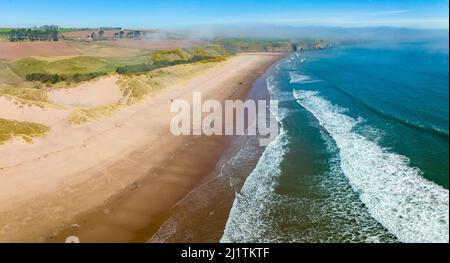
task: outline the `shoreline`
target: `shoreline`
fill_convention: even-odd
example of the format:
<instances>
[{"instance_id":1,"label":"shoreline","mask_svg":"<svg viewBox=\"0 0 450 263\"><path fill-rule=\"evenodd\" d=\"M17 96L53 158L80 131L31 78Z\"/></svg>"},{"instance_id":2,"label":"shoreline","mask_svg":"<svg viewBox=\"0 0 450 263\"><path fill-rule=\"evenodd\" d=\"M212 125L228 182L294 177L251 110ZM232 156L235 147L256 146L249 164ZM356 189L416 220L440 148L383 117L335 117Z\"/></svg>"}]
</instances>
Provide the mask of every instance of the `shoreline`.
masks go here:
<instances>
[{"instance_id":1,"label":"shoreline","mask_svg":"<svg viewBox=\"0 0 450 263\"><path fill-rule=\"evenodd\" d=\"M183 198L213 171L230 138L223 136L203 136L175 137L169 133L168 124L171 114L168 113L169 98L183 97L190 101L192 91L203 91L205 98L228 99L242 98L250 89L254 81L284 54L276 53L261 53L259 54L242 54L232 58L223 65L176 88L170 88L150 99L153 105L137 107L141 112L131 112L132 119L127 119L120 123L115 123L119 127L95 141L88 141L80 147L68 153L63 153L37 160L25 169L14 167L0 170L2 188L22 182L24 194L17 193L9 195L14 189L0 196L2 203L0 221L0 241L47 242L64 242L67 237L74 235L80 238L80 242L145 242L156 232L165 220L168 209ZM81 155L89 151L101 160L98 156L106 153L105 143L117 141L118 135L127 136L122 144L131 144L124 148L115 148L119 155L97 162ZM64 167L65 162L70 159L72 164L77 162L77 158L86 158L87 169L78 172L79 167ZM38 176L42 180L33 185L27 182L27 176ZM154 115L159 117L149 126L138 126ZM46 163L52 164L51 159L59 172L44 169ZM153 134L144 134L143 127L152 128ZM136 133L130 135L121 125L125 126ZM5 178L13 175L14 170L22 172L11 178ZM26 205L29 200L34 200L31 206ZM146 143L140 143L139 139L145 139Z\"/></svg>"},{"instance_id":2,"label":"shoreline","mask_svg":"<svg viewBox=\"0 0 450 263\"><path fill-rule=\"evenodd\" d=\"M258 137L245 136L235 136L231 138L219 160L213 172L211 172L203 182L194 189L185 197L170 208L167 219L158 230L147 242L152 243L216 243L221 241L229 215L236 197L236 193L240 191L248 177L255 168L265 149L263 146L259 146ZM266 79L272 71L274 63L256 80L243 100L268 100L270 97L267 87Z\"/></svg>"}]
</instances>

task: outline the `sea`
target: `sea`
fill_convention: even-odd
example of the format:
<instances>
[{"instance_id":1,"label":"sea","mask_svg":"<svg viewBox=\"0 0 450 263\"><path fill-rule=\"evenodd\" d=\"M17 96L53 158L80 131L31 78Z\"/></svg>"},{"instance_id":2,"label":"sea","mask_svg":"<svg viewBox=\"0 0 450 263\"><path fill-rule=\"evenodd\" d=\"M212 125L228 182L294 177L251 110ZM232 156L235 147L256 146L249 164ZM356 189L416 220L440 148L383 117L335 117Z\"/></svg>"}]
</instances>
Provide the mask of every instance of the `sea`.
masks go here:
<instances>
[{"instance_id":1,"label":"sea","mask_svg":"<svg viewBox=\"0 0 450 263\"><path fill-rule=\"evenodd\" d=\"M214 172L207 180L172 208L167 220L149 242L345 242L449 242L449 54L447 41L376 42L337 46L329 49L294 53L281 60L256 81L247 98L279 100L279 110L272 113L279 122L279 136L266 147L259 146L258 138L247 136L235 137Z\"/></svg>"}]
</instances>

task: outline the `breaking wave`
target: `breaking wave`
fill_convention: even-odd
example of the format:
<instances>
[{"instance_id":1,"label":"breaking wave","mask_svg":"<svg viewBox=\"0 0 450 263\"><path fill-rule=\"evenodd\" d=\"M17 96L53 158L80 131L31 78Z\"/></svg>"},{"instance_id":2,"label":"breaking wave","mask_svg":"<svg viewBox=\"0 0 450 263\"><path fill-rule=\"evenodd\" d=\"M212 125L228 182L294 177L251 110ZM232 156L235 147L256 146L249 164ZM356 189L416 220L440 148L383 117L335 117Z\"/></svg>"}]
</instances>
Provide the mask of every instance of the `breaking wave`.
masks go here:
<instances>
[{"instance_id":1,"label":"breaking wave","mask_svg":"<svg viewBox=\"0 0 450 263\"><path fill-rule=\"evenodd\" d=\"M320 124L334 140L339 150L342 171L348 178L353 189L358 193L361 200L366 206L373 217L402 242L449 242L449 194L448 190L422 177L421 171L417 168L410 166L407 157L387 151L376 143L354 132L353 128L362 120L353 119L345 114L346 110L332 104L314 91L294 90L294 96L300 105L313 114Z\"/></svg>"},{"instance_id":2,"label":"breaking wave","mask_svg":"<svg viewBox=\"0 0 450 263\"><path fill-rule=\"evenodd\" d=\"M309 76L308 75L304 75L292 72L290 72L290 83L293 83L306 84L319 82L322 80L313 79Z\"/></svg>"}]
</instances>

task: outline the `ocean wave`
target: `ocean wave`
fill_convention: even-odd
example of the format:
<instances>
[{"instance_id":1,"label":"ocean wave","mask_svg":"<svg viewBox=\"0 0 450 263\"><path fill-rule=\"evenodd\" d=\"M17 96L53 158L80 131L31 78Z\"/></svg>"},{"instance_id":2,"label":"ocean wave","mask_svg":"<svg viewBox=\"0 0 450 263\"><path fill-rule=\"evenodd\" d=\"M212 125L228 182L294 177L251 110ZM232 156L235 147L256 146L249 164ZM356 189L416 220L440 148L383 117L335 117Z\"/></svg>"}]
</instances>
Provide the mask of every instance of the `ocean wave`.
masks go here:
<instances>
[{"instance_id":1,"label":"ocean wave","mask_svg":"<svg viewBox=\"0 0 450 263\"><path fill-rule=\"evenodd\" d=\"M306 58L301 57L301 54L297 52L295 53L290 57L289 61L294 62L302 63L307 60L306 59Z\"/></svg>"},{"instance_id":2,"label":"ocean wave","mask_svg":"<svg viewBox=\"0 0 450 263\"><path fill-rule=\"evenodd\" d=\"M323 235L329 238L320 242L339 242L390 243L398 242L397 238L391 234L372 217L358 196L349 183L341 168L341 160L339 156L339 150L332 138L324 130L320 130L321 136L325 144L327 150L331 155L328 160L329 170L322 180L319 181L318 187L322 189L327 194L327 198L321 203L316 204L321 207L321 211L334 219L328 223L332 232L328 234L321 229L319 235ZM345 238L335 233L346 233Z\"/></svg>"},{"instance_id":3,"label":"ocean wave","mask_svg":"<svg viewBox=\"0 0 450 263\"><path fill-rule=\"evenodd\" d=\"M292 72L290 72L290 83L293 83L306 84L319 82L322 80L313 79L309 76L308 75L304 75Z\"/></svg>"},{"instance_id":4,"label":"ocean wave","mask_svg":"<svg viewBox=\"0 0 450 263\"><path fill-rule=\"evenodd\" d=\"M360 121L345 115L346 109L333 105L328 101L320 96L318 92L298 90L294 90L294 96L302 107L311 112L336 143L340 153L342 171L348 178L352 186L373 217L402 242L449 242L449 191L440 186L423 178L420 170L409 165L409 160L404 156L387 151L374 142L354 132L353 129Z\"/></svg>"},{"instance_id":5,"label":"ocean wave","mask_svg":"<svg viewBox=\"0 0 450 263\"><path fill-rule=\"evenodd\" d=\"M416 122L409 121L402 118L393 114L387 113L383 111L371 106L363 101L359 99L352 94L341 88L335 85L334 88L351 99L355 101L370 111L380 116L389 120L394 121L402 125L412 129L425 132L436 135L441 137L448 138L449 136L449 132L433 125L428 125Z\"/></svg>"},{"instance_id":6,"label":"ocean wave","mask_svg":"<svg viewBox=\"0 0 450 263\"><path fill-rule=\"evenodd\" d=\"M278 81L275 80L273 76L269 76L266 80L266 86L272 100L276 100L279 102L293 101L296 99L292 97L292 93L291 92L283 91L280 90Z\"/></svg>"},{"instance_id":7,"label":"ocean wave","mask_svg":"<svg viewBox=\"0 0 450 263\"><path fill-rule=\"evenodd\" d=\"M304 196L300 198L292 195L280 193L276 190L280 181L281 164L285 158L290 141L286 131L282 129L276 141L267 147L256 166L250 174L240 192L236 194L236 197L229 215L221 242L227 243L234 242L393 242L397 240L371 217L349 185L346 178L341 174L338 157L332 159L330 165L331 169L315 178L320 178L316 190L326 193L322 198ZM333 147L331 141L329 148ZM329 151L336 152L333 148Z\"/></svg>"}]
</instances>

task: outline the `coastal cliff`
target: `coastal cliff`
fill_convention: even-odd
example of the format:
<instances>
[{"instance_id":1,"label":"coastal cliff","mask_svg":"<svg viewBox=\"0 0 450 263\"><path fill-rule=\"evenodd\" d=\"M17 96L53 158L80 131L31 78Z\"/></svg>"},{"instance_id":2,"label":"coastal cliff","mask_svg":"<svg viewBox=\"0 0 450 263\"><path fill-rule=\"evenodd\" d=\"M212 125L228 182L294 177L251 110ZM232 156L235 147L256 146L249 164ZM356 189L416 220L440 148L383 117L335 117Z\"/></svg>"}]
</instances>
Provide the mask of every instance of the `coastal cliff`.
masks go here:
<instances>
[{"instance_id":1,"label":"coastal cliff","mask_svg":"<svg viewBox=\"0 0 450 263\"><path fill-rule=\"evenodd\" d=\"M216 40L215 43L224 47L226 51L230 53L255 52L291 52L309 50L314 50L330 48L336 45L335 42L317 39L288 40L264 39L250 39L231 38L225 39Z\"/></svg>"}]
</instances>

